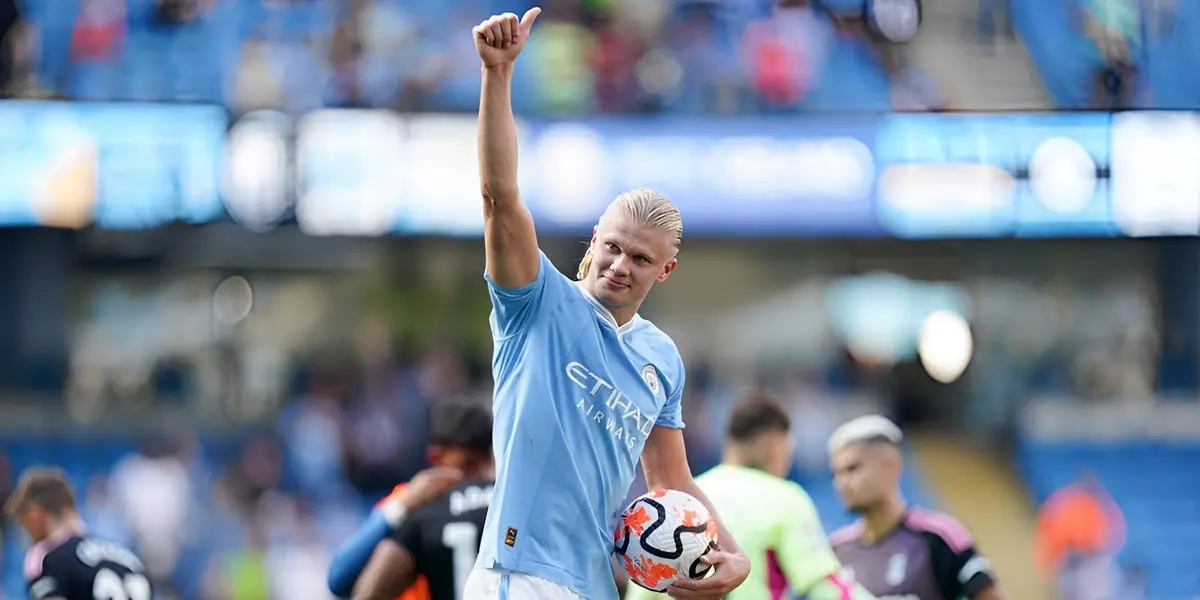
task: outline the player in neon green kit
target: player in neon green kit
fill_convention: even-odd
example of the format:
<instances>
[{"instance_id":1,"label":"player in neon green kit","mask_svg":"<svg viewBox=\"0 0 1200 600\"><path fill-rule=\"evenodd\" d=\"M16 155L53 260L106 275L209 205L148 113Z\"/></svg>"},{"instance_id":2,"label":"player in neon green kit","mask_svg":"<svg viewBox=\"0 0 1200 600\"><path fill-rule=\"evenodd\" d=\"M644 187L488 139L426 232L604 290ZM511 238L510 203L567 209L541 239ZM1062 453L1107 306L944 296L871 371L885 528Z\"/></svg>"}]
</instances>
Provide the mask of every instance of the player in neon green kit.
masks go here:
<instances>
[{"instance_id":1,"label":"player in neon green kit","mask_svg":"<svg viewBox=\"0 0 1200 600\"><path fill-rule=\"evenodd\" d=\"M726 446L721 464L698 477L696 481L723 517L725 524L751 560L751 573L744 583L726 596L726 600L778 600L791 597L789 591L810 600L874 600L873 596L842 573L840 562L832 551L811 498L800 486L783 478L793 462L794 443L790 434L790 419L777 400L764 393L751 391L740 399L729 417ZM631 584L624 600L658 600L666 597Z\"/></svg>"}]
</instances>

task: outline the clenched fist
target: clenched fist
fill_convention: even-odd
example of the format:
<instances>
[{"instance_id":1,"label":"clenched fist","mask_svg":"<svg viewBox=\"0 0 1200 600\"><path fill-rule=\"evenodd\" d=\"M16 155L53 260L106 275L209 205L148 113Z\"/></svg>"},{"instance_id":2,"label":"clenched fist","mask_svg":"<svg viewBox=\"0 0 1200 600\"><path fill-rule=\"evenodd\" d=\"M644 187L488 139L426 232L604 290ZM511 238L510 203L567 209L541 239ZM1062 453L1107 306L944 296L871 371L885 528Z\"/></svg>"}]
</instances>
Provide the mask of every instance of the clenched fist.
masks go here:
<instances>
[{"instance_id":1,"label":"clenched fist","mask_svg":"<svg viewBox=\"0 0 1200 600\"><path fill-rule=\"evenodd\" d=\"M475 47L485 67L500 66L514 62L524 46L529 36L530 29L542 9L535 7L527 11L519 20L514 13L506 13L493 16L474 27L473 32Z\"/></svg>"}]
</instances>

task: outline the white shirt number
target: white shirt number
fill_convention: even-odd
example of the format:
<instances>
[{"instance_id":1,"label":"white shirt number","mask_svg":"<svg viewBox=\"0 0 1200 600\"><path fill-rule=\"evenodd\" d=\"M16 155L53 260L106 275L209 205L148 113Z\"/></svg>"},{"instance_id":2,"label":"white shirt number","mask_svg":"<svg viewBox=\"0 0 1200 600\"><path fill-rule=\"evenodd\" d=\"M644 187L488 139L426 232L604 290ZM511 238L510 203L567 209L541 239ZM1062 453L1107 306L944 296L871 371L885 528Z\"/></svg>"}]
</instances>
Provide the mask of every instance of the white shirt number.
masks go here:
<instances>
[{"instance_id":1,"label":"white shirt number","mask_svg":"<svg viewBox=\"0 0 1200 600\"><path fill-rule=\"evenodd\" d=\"M455 593L457 598L463 598L467 579L474 566L478 554L479 530L476 524L469 522L448 523L443 530L443 545L452 552L453 575L455 584Z\"/></svg>"},{"instance_id":2,"label":"white shirt number","mask_svg":"<svg viewBox=\"0 0 1200 600\"><path fill-rule=\"evenodd\" d=\"M110 569L101 569L96 574L93 584L93 595L96 600L151 600L151 589L149 581L144 575L133 573L128 574L123 577Z\"/></svg>"}]
</instances>

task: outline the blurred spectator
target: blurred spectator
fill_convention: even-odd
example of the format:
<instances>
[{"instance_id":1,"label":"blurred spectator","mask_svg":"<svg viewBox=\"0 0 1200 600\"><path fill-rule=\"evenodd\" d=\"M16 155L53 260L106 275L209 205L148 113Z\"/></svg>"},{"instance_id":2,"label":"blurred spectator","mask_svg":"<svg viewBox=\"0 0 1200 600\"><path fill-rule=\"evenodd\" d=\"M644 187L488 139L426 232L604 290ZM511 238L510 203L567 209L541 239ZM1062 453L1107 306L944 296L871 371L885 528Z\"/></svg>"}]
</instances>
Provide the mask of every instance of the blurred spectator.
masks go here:
<instances>
[{"instance_id":1,"label":"blurred spectator","mask_svg":"<svg viewBox=\"0 0 1200 600\"><path fill-rule=\"evenodd\" d=\"M1117 109L1130 108L1141 102L1142 90L1140 59L1144 48L1143 27L1141 8L1135 0L1085 0L1081 6L1084 36L1094 45L1100 59L1094 81L1093 98L1094 108Z\"/></svg>"},{"instance_id":2,"label":"blurred spectator","mask_svg":"<svg viewBox=\"0 0 1200 600\"><path fill-rule=\"evenodd\" d=\"M1089 473L1085 473L1079 480L1055 492L1041 506L1038 517L1036 558L1044 573L1055 579L1062 600L1112 600L1123 585L1121 571L1115 557L1125 542L1125 522L1121 511L1098 480Z\"/></svg>"},{"instance_id":3,"label":"blurred spectator","mask_svg":"<svg viewBox=\"0 0 1200 600\"><path fill-rule=\"evenodd\" d=\"M187 516L191 510L192 489L188 469L183 460L178 446L159 441L147 444L138 452L123 459L114 470L111 482L123 515L129 525L137 550L145 562L147 570L158 589L170 589L171 576L186 535Z\"/></svg>"},{"instance_id":4,"label":"blurred spectator","mask_svg":"<svg viewBox=\"0 0 1200 600\"><path fill-rule=\"evenodd\" d=\"M826 48L833 40L828 29L820 23L808 0L781 0L778 10L767 19L753 23L747 28L742 48L744 65L760 109L795 109L810 90L825 58Z\"/></svg>"},{"instance_id":5,"label":"blurred spectator","mask_svg":"<svg viewBox=\"0 0 1200 600\"><path fill-rule=\"evenodd\" d=\"M265 565L269 590L268 597L302 600L323 600L329 597L325 576L332 553L327 546L323 546L315 531L313 516L295 501L277 496L260 507L266 514L265 519L272 529L269 534Z\"/></svg>"},{"instance_id":6,"label":"blurred spectator","mask_svg":"<svg viewBox=\"0 0 1200 600\"><path fill-rule=\"evenodd\" d=\"M589 112L595 103L595 76L589 67L589 61L598 51L596 38L588 27L592 18L584 6L574 0L551 0L544 5L545 12L536 25L538 30L527 45L526 58L537 82L537 93L536 105L538 112L549 114L576 114Z\"/></svg>"},{"instance_id":7,"label":"blurred spectator","mask_svg":"<svg viewBox=\"0 0 1200 600\"><path fill-rule=\"evenodd\" d=\"M342 407L346 390L338 375L330 368L310 375L309 389L289 406L280 417L278 424L279 435L287 451L300 490L316 497L324 497L337 493L337 482L345 481L345 457L347 446L345 435L347 428L346 416Z\"/></svg>"},{"instance_id":8,"label":"blurred spectator","mask_svg":"<svg viewBox=\"0 0 1200 600\"><path fill-rule=\"evenodd\" d=\"M635 72L638 62L646 51L646 43L639 30L615 18L610 11L604 11L594 16L595 22L594 44L588 60L594 72L595 110L604 113L635 112L642 104L641 92Z\"/></svg>"},{"instance_id":9,"label":"blurred spectator","mask_svg":"<svg viewBox=\"0 0 1200 600\"><path fill-rule=\"evenodd\" d=\"M978 30L982 43L994 43L1001 34L1008 40L1015 40L1016 34L1009 13L1008 0L978 0L979 4L978 17Z\"/></svg>"},{"instance_id":10,"label":"blurred spectator","mask_svg":"<svg viewBox=\"0 0 1200 600\"><path fill-rule=\"evenodd\" d=\"M801 472L808 474L825 473L828 467L828 458L827 444L829 437L840 423L840 418L829 399L829 391L821 386L818 379L808 374L797 375L782 396L789 400L789 411L796 443L796 463Z\"/></svg>"},{"instance_id":11,"label":"blurred spectator","mask_svg":"<svg viewBox=\"0 0 1200 600\"><path fill-rule=\"evenodd\" d=\"M103 473L93 477L86 489L81 514L93 534L100 538L117 542L127 547L132 547L137 543L129 533L123 509L111 491L109 479Z\"/></svg>"},{"instance_id":12,"label":"blurred spectator","mask_svg":"<svg viewBox=\"0 0 1200 600\"><path fill-rule=\"evenodd\" d=\"M20 14L15 0L0 0L0 95L10 95L6 92L11 88L18 61L20 40Z\"/></svg>"}]
</instances>

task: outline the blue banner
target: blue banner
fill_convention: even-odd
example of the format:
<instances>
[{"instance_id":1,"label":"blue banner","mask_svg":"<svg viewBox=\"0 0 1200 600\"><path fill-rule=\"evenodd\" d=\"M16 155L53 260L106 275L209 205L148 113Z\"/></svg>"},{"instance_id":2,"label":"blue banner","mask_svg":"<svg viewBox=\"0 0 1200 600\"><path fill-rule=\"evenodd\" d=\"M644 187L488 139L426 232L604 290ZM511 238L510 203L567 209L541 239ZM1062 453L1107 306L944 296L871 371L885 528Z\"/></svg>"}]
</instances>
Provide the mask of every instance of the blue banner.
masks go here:
<instances>
[{"instance_id":1,"label":"blue banner","mask_svg":"<svg viewBox=\"0 0 1200 600\"><path fill-rule=\"evenodd\" d=\"M1200 235L1200 182L1193 167L1200 162L1200 116L1189 113L1123 113L822 115L702 118L636 117L519 121L520 186L543 234L586 235L612 198L629 189L647 186L665 194L681 208L687 236L821 236L930 238ZM297 118L267 110L246 115L230 128L224 109L208 106L18 102L0 102L0 226L96 226L112 229L145 229L176 221L203 223L229 218L257 232L292 222L312 235L479 235L482 227L473 115L403 115L381 110L319 110Z\"/></svg>"},{"instance_id":2,"label":"blue banner","mask_svg":"<svg viewBox=\"0 0 1200 600\"><path fill-rule=\"evenodd\" d=\"M82 226L94 222L97 226L114 229L145 229L180 220L196 223L209 222L223 213L218 189L222 168L226 115L221 107L117 104L94 105L62 102L8 102L0 104L0 185L0 226Z\"/></svg>"},{"instance_id":3,"label":"blue banner","mask_svg":"<svg viewBox=\"0 0 1200 600\"><path fill-rule=\"evenodd\" d=\"M880 166L877 214L884 229L891 235L916 238L1030 236L1102 236L1115 234L1109 197L1109 115L1099 114L957 115L893 115L884 122L877 137L876 156Z\"/></svg>"},{"instance_id":4,"label":"blue banner","mask_svg":"<svg viewBox=\"0 0 1200 600\"><path fill-rule=\"evenodd\" d=\"M528 140L523 150L523 188L540 227L572 233L589 231L610 201L623 191L645 186L665 194L680 207L686 232L707 235L760 235L869 236L879 234L872 210L875 168L871 150L877 125L875 117L805 117L734 119L635 119L529 124Z\"/></svg>"}]
</instances>

